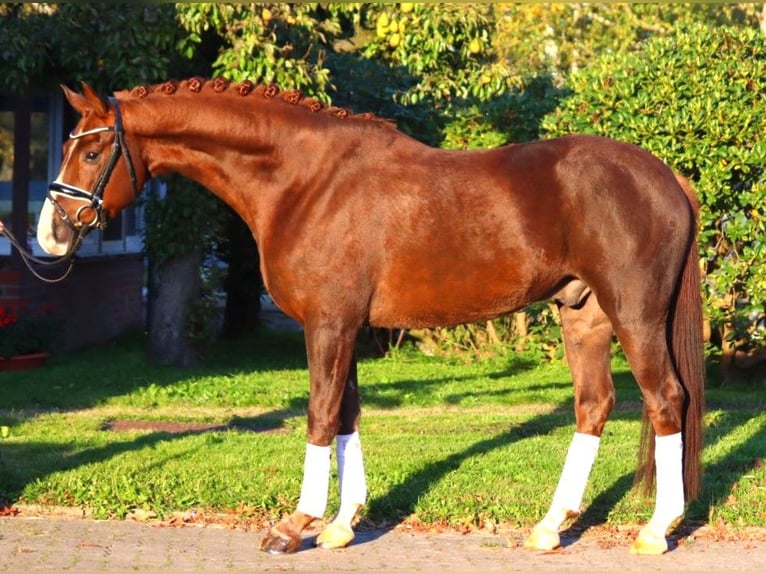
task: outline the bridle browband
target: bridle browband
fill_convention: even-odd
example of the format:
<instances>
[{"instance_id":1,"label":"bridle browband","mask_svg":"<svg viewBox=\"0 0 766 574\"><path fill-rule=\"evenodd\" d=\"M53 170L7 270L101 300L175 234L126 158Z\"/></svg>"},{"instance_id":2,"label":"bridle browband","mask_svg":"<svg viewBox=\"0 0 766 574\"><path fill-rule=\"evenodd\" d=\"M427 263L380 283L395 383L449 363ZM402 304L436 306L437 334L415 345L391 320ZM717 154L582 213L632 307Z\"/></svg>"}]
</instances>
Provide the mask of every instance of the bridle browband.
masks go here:
<instances>
[{"instance_id":1,"label":"bridle browband","mask_svg":"<svg viewBox=\"0 0 766 574\"><path fill-rule=\"evenodd\" d=\"M130 179L134 197L138 195L137 179L132 160L124 139L125 134L119 104L116 98L110 96L108 100L114 108L115 122L113 126L102 126L78 133L70 132L69 139L76 139L109 131L113 131L115 135L108 160L91 191L61 182L53 182L49 185L47 197L63 221L73 230L65 254L54 260L41 259L34 256L18 241L8 229L3 228L2 233L18 251L27 267L37 278L50 283L59 282L68 276L72 269L74 262L73 258L87 233L95 228L102 230L106 227L106 219L103 209L103 193L120 157L124 158ZM47 266L55 265L69 262L68 268L59 277L51 278L43 276L32 267L32 263ZM65 196L72 199L87 202L75 211L74 219L70 218L64 209L57 200L56 194ZM83 221L82 216L87 209L93 211L96 216L90 221Z\"/></svg>"}]
</instances>

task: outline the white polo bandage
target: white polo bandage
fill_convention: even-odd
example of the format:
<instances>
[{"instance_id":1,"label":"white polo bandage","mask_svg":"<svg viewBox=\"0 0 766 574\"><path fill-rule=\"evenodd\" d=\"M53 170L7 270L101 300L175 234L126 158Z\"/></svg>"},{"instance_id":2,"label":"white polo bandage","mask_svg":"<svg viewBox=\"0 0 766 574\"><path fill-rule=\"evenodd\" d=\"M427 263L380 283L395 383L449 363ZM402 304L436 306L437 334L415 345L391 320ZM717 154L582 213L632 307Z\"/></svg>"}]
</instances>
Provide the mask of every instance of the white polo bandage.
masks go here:
<instances>
[{"instance_id":1,"label":"white polo bandage","mask_svg":"<svg viewBox=\"0 0 766 574\"><path fill-rule=\"evenodd\" d=\"M684 513L685 506L683 480L683 442L681 432L671 435L655 437L656 491L655 509L651 522L670 523Z\"/></svg>"},{"instance_id":2,"label":"white polo bandage","mask_svg":"<svg viewBox=\"0 0 766 574\"><path fill-rule=\"evenodd\" d=\"M551 507L556 507L570 511L579 512L581 503L590 473L600 445L600 437L575 432L569 447L563 470L555 493Z\"/></svg>"},{"instance_id":3,"label":"white polo bandage","mask_svg":"<svg viewBox=\"0 0 766 574\"><path fill-rule=\"evenodd\" d=\"M298 503L297 510L313 517L319 518L323 516L327 506L330 469L331 446L318 446L307 443L304 464L304 472L300 498Z\"/></svg>"},{"instance_id":4,"label":"white polo bandage","mask_svg":"<svg viewBox=\"0 0 766 574\"><path fill-rule=\"evenodd\" d=\"M366 502L367 490L360 436L358 432L347 435L338 435L336 439L339 484L340 482L340 498L342 507L348 504L362 505Z\"/></svg>"}]
</instances>

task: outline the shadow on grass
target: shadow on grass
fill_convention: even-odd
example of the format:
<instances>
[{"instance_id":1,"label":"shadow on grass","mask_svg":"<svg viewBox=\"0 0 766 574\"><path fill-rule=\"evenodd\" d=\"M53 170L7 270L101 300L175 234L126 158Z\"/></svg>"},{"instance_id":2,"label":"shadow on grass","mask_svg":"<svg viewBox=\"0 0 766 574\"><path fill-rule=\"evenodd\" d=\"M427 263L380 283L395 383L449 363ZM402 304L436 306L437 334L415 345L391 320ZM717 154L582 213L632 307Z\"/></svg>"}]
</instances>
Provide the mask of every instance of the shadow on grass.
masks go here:
<instances>
[{"instance_id":1,"label":"shadow on grass","mask_svg":"<svg viewBox=\"0 0 766 574\"><path fill-rule=\"evenodd\" d=\"M16 418L28 412L30 417L49 410L58 412L85 409L108 403L114 397L128 396L137 391L144 393L140 400L146 402L148 393L158 392L159 400L178 399L198 391L196 386L183 384L194 379L211 376L239 377L261 372L288 371L307 371L305 345L302 333L261 330L242 340L217 343L205 351L207 356L203 366L196 368L151 365L145 357L146 336L137 333L114 342L69 355L53 357L47 368L17 373L0 373L0 387L4 389L1 409L15 412ZM409 393L424 395L424 400L433 402L434 389L441 388L445 382L470 383L477 375L454 377L406 379L383 383L361 380L364 406L385 409L397 408L404 404L402 398ZM482 376L492 380L506 379L537 367L537 363L522 357L513 357L496 372ZM308 391L308 375L299 387L291 387L288 400L293 401L293 393L301 395L304 410ZM447 404L456 404L474 392L467 383L468 391L446 398ZM496 396L513 392L499 386L491 393ZM562 387L569 383L554 383L547 388ZM542 386L532 390L544 390Z\"/></svg>"},{"instance_id":2,"label":"shadow on grass","mask_svg":"<svg viewBox=\"0 0 766 574\"><path fill-rule=\"evenodd\" d=\"M131 334L113 342L67 355L53 356L46 368L14 373L0 373L0 385L4 392L1 408L32 413L48 410L61 411L83 409L105 404L113 397L129 395L137 390L153 386L161 389L193 378L214 375L235 376L244 373L266 372L275 370L306 369L306 357L302 334L286 332L269 332L261 330L249 338L233 342L218 342L205 351L207 358L203 367L195 368L153 365L146 358L146 336L139 333Z\"/></svg>"},{"instance_id":3,"label":"shadow on grass","mask_svg":"<svg viewBox=\"0 0 766 574\"><path fill-rule=\"evenodd\" d=\"M551 433L557 428L573 426L572 400L549 413L537 416L529 421L491 438L479 441L460 452L451 455L408 477L405 481L391 489L385 496L370 502L369 509L370 518L384 526L383 531L389 530L415 512L418 500L430 490L441 478L457 469L467 460L528 437ZM668 537L670 550L676 548L679 540L707 523L713 509L725 503L738 482L756 468L762 467L766 456L766 442L763 438L766 425L765 419L750 431L752 436L729 451L717 461L704 467L702 489L697 499L689 504L683 521ZM609 487L598 494L579 517L561 533L562 544L566 546L575 543L590 529L607 523L610 512L634 487L634 473L627 473L616 479ZM707 449L724 439L739 427L746 425L761 412L753 411L752 416L738 412L725 413L717 423L706 431ZM609 420L639 420L641 412L616 409ZM557 483L558 475L547 478ZM648 499L653 502L653 492Z\"/></svg>"},{"instance_id":4,"label":"shadow on grass","mask_svg":"<svg viewBox=\"0 0 766 574\"><path fill-rule=\"evenodd\" d=\"M750 428L750 437L738 444L719 459L703 468L703 486L701 496L690 505L688 516L698 522L707 522L711 515L712 509L723 505L728 499L736 484L755 469L763 467L766 462L766 417ZM718 421L707 429L707 446L711 447L763 413L754 411L751 416L743 421L741 413L731 411L723 414Z\"/></svg>"},{"instance_id":5,"label":"shadow on grass","mask_svg":"<svg viewBox=\"0 0 766 574\"><path fill-rule=\"evenodd\" d=\"M528 437L550 433L565 426L574 428L573 400L562 401L550 412L536 416L526 422L474 444L412 474L382 497L371 500L368 507L368 518L389 529L414 512L419 499L430 491L434 484L469 460ZM18 445L0 443L0 502L11 503L17 501L25 486L56 472L105 461L124 453L150 447L162 441L174 440L197 430L184 433L152 432L129 441L76 451L74 447L54 443ZM754 434L705 469L710 480L705 483L700 500L692 504L687 515L687 528L704 523L713 509L725 501L737 481L764 460L764 444L761 438L766 424L762 422ZM563 539L569 543L576 541L587 529L607 522L610 509L632 489L632 475L625 474L597 496L574 525L563 533ZM364 392L363 407L394 408L400 403L375 394L384 388L402 394L415 387L436 386L448 380L464 382L467 390L443 398L444 404L458 404L474 392L470 386L471 376L423 380L404 380L383 384L360 382ZM256 364L261 368L285 368L285 359L296 368L305 368L304 350L301 345L287 352L280 348L279 355L265 362L240 357L241 351L218 359L207 368L216 372L243 371ZM303 415L306 410L306 398L290 398L284 407L255 416L233 420L231 425L237 429L257 432L281 428L287 419ZM637 391L630 372L616 372L614 376L619 403L609 420L636 420L639 415L635 405L627 409L620 409L628 390ZM707 434L708 447L721 440L743 423L743 413L736 411L723 415ZM96 386L99 375L90 373L87 385L95 389L70 402L71 408L99 403L119 389L109 385L101 393ZM513 361L508 368L480 376L492 379L504 379L536 365ZM35 455L40 452L40 461L33 471L12 468L8 463ZM534 385L538 390L559 389L572 386L569 380L555 380ZM189 371L169 370L165 380L167 385L181 376L190 377ZM125 382L125 389L142 384L141 380ZM358 543L373 539L368 536L358 538ZM512 389L501 389L496 393L512 393ZM288 341L295 347L297 342L291 337ZM274 345L285 344L278 337ZM558 475L546 479L557 481Z\"/></svg>"},{"instance_id":6,"label":"shadow on grass","mask_svg":"<svg viewBox=\"0 0 766 574\"><path fill-rule=\"evenodd\" d=\"M393 528L397 523L414 512L419 499L430 490L432 486L448 474L459 468L469 459L484 455L495 449L506 447L510 444L531 437L548 434L561 427L572 426L573 420L572 408L573 400L557 406L553 411L535 416L529 420L492 437L478 441L461 451L452 454L410 475L404 481L390 489L385 496L370 501L368 514L370 519Z\"/></svg>"},{"instance_id":7,"label":"shadow on grass","mask_svg":"<svg viewBox=\"0 0 766 574\"><path fill-rule=\"evenodd\" d=\"M395 409L404 405L404 396L414 390L425 395L424 389L435 388L443 388L445 383L464 383L485 378L491 381L499 381L515 377L539 367L538 363L523 357L512 356L505 367L492 372L478 375L453 376L438 378L403 379L392 382L376 383L360 379L360 389L363 399L363 408ZM498 384L496 388L489 389L485 387L479 389L469 384L462 385L460 392L440 395L441 402L445 405L458 406L479 396L500 398L509 397L509 405L520 403L514 396L530 397L525 403L540 402L540 397L546 397L547 391L564 391L571 397L573 387L571 379L545 381L537 383L524 382L520 389L510 385ZM640 399L640 392L631 372L626 370L614 370L613 380L620 405L633 404Z\"/></svg>"},{"instance_id":8,"label":"shadow on grass","mask_svg":"<svg viewBox=\"0 0 766 574\"><path fill-rule=\"evenodd\" d=\"M259 353L244 353L246 344L226 345L225 352L214 353L206 368L193 370L149 366L144 359L143 337L138 336L66 357L60 357L48 369L27 373L9 379L0 422L12 427L47 412L61 412L84 409L106 403L110 397L127 394L137 388L151 384L161 387L202 374L216 373L234 375L238 373L274 369L306 369L305 350L302 335L293 333L260 333L249 342L257 346ZM150 428L156 421L144 422L151 433L129 441L79 450L75 446L58 444L54 442L19 445L0 442L0 499L9 504L17 501L26 486L57 472L106 461L127 452L139 450L163 441L174 440L192 434L223 430L220 424L205 428L198 426L183 428ZM239 430L259 431L280 429L288 419L306 415L308 398L303 394L286 398L284 407L250 417L234 418L227 427ZM471 375L459 379L413 380L397 381L394 385L393 395L405 393L416 387L422 392L424 387L439 386L448 380L464 383L470 388ZM375 400L375 392L388 384L363 384L365 393L372 396L363 398L363 407L394 408L399 401ZM502 378L534 365L515 361L506 371L493 374L493 378ZM107 427L116 421L104 421Z\"/></svg>"},{"instance_id":9,"label":"shadow on grass","mask_svg":"<svg viewBox=\"0 0 766 574\"><path fill-rule=\"evenodd\" d=\"M362 395L363 408L375 408L391 410L406 406L405 395L415 388L421 394L425 388L441 388L447 383L467 383L480 377L472 375L465 376L423 379L405 379L392 383L381 384L360 382L360 391ZM511 396L521 392L508 387L491 390L483 389L479 391L466 384L466 391L443 395L439 401L446 406L459 406L467 400L476 398L479 393L483 398ZM524 393L540 393L562 389L571 388L571 382L552 381L533 385L524 384ZM501 378L500 373L488 375L493 378Z\"/></svg>"},{"instance_id":10,"label":"shadow on grass","mask_svg":"<svg viewBox=\"0 0 766 574\"><path fill-rule=\"evenodd\" d=\"M103 432L142 430L151 431L129 440L118 440L102 446L83 448L76 444L48 443L44 442L16 444L0 442L0 508L13 506L19 501L26 486L45 479L49 475L88 465L102 463L124 454L152 447L164 442L182 439L194 435L232 431L256 433L276 433L287 432L284 426L286 420L302 414L303 410L290 407L266 412L253 417L235 417L226 425L187 423L173 423L158 421L106 421L102 428Z\"/></svg>"},{"instance_id":11,"label":"shadow on grass","mask_svg":"<svg viewBox=\"0 0 766 574\"><path fill-rule=\"evenodd\" d=\"M703 476L701 491L697 499L689 503L683 520L668 536L670 550L676 549L679 538L688 536L709 522L713 509L719 507L726 502L738 482L756 468L763 466L766 455L766 442L763 437L766 430L766 420L760 422L752 432L750 438L740 443L714 463L704 466L702 470ZM581 515L567 528L561 532L562 544L566 546L579 540L588 529L607 523L610 511L634 486L634 474L625 474L614 481L612 485L595 497ZM729 412L723 414L720 421L706 429L706 448L712 447L739 427L746 425L761 413L754 412L752 417L739 413Z\"/></svg>"},{"instance_id":12,"label":"shadow on grass","mask_svg":"<svg viewBox=\"0 0 766 574\"><path fill-rule=\"evenodd\" d=\"M429 492L435 484L469 460L530 437L549 434L562 427L573 427L572 400L558 405L552 412L538 415L506 431L476 442L466 448L411 474L381 497L370 500L368 508L368 517L375 529L363 528L355 544L369 542L393 528L414 512L420 498ZM10 504L17 500L26 485L45 478L49 474L105 461L125 453L151 447L163 441L173 440L206 430L196 429L185 433L155 432L131 440L78 451L73 447L53 443L26 445L0 444L0 502ZM763 432L766 428L766 421L759 421L750 431L750 436L707 467L705 473L707 477L700 498L689 506L685 520L674 535L669 538L672 550L679 536L684 536L706 523L712 509L724 503L738 481L756 467L763 464L764 450ZM579 518L562 533L562 542L566 545L575 544L587 530L607 522L610 511L633 487L633 474L624 474L594 498ZM301 414L294 407L265 412L262 416L241 418L231 422L234 429L255 432L274 432L288 419ZM707 446L713 446L761 413L755 412L749 415L738 412L724 413L707 432ZM609 420L638 420L639 412L615 410ZM33 473L23 472L24 460L37 454L41 453ZM20 462L21 470L13 471L16 460ZM557 475L546 478L552 481L558 481Z\"/></svg>"}]
</instances>

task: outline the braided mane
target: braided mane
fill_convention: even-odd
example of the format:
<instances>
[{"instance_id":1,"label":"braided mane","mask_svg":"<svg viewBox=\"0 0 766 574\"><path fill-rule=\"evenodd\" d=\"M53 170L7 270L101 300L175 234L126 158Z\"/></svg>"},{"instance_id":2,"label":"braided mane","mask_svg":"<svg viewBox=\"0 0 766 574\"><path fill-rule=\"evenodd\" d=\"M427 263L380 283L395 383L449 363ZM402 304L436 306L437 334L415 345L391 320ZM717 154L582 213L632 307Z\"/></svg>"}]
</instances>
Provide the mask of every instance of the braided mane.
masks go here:
<instances>
[{"instance_id":1,"label":"braided mane","mask_svg":"<svg viewBox=\"0 0 766 574\"><path fill-rule=\"evenodd\" d=\"M199 77L180 80L171 79L159 84L137 86L127 92L134 98L144 98L151 94L161 94L172 95L180 91L195 93L207 92L244 97L252 95L266 99L302 107L314 113L322 113L331 115L339 119L349 118L374 121L395 128L395 122L377 116L371 113L353 113L344 107L327 106L317 99L306 96L297 90L283 90L275 84L256 84L248 80L241 82L235 83L221 77L211 79Z\"/></svg>"}]
</instances>

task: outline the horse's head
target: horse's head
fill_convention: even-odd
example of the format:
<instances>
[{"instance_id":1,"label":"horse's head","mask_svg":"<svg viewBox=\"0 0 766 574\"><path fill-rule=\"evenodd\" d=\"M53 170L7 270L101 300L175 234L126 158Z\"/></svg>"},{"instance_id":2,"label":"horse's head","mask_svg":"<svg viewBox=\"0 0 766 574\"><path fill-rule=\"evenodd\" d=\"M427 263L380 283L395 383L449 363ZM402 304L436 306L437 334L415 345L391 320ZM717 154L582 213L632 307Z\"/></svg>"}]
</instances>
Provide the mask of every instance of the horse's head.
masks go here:
<instances>
[{"instance_id":1,"label":"horse's head","mask_svg":"<svg viewBox=\"0 0 766 574\"><path fill-rule=\"evenodd\" d=\"M107 221L133 202L147 175L144 165L133 163L134 156L126 140L119 103L114 97L105 101L84 83L82 95L62 86L67 100L82 117L64 145L62 165L58 177L49 187L48 196L40 213L37 231L38 242L46 252L55 255L64 255L76 250L82 238L94 228L104 229Z\"/></svg>"}]
</instances>

